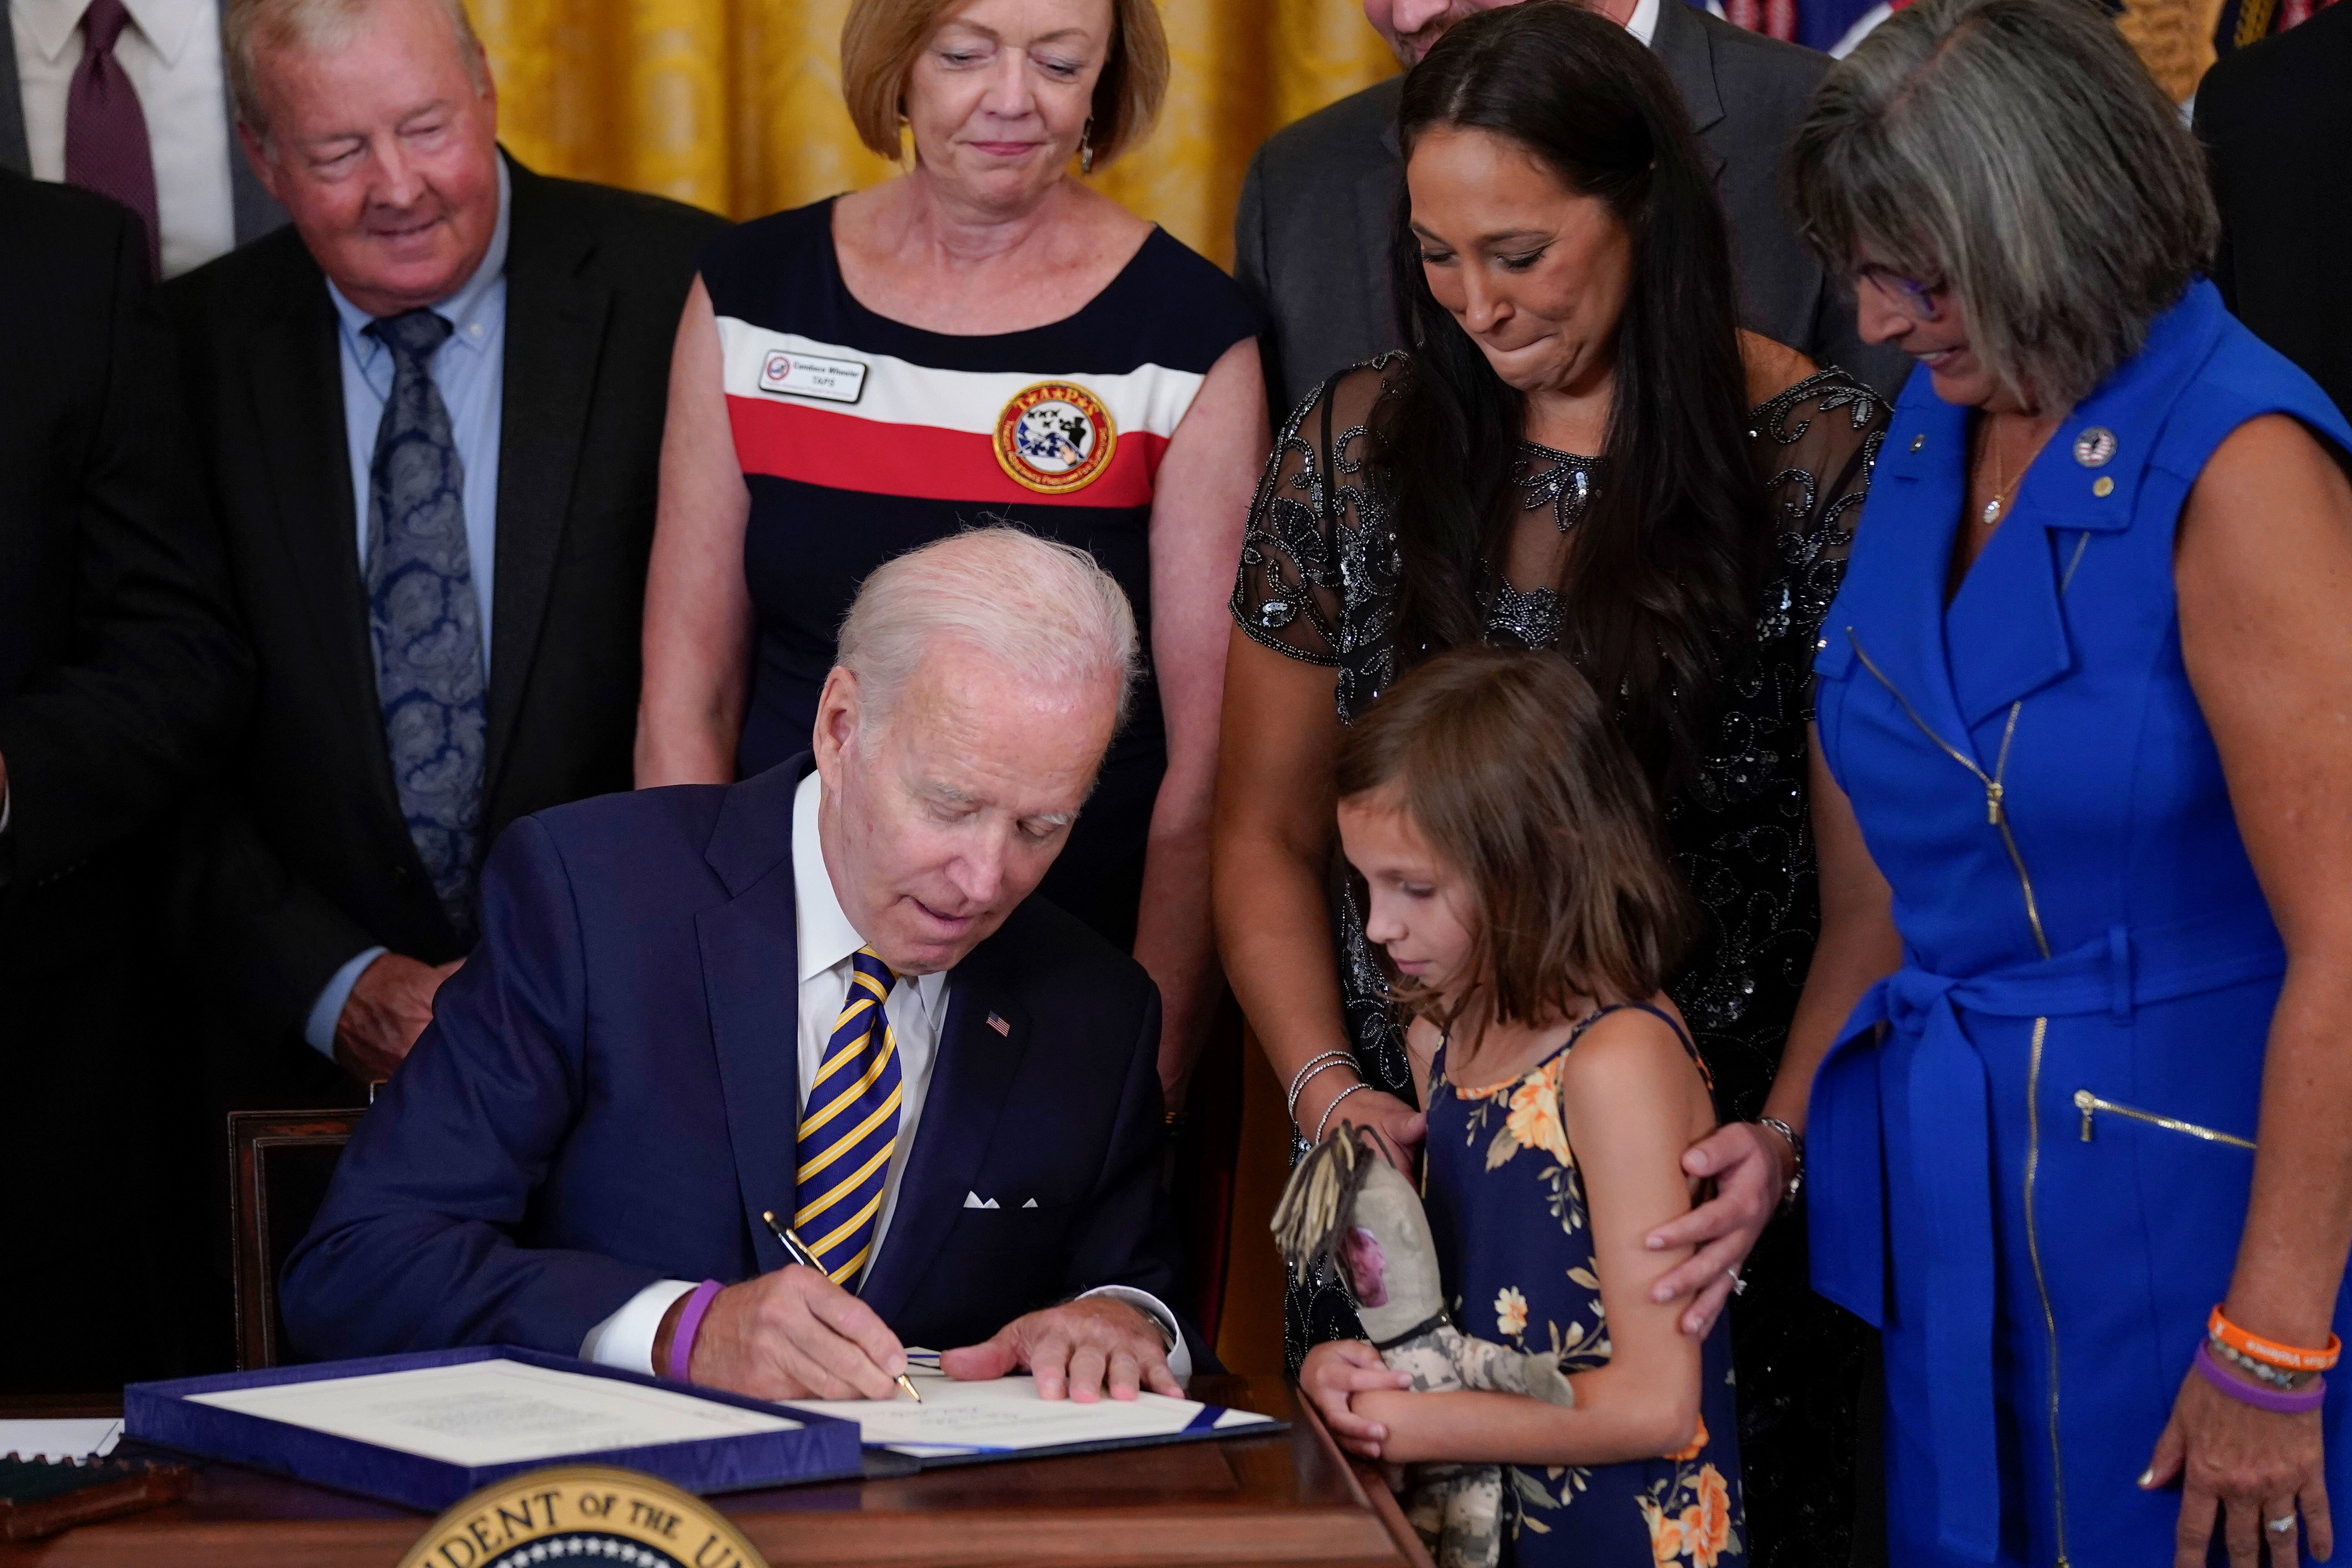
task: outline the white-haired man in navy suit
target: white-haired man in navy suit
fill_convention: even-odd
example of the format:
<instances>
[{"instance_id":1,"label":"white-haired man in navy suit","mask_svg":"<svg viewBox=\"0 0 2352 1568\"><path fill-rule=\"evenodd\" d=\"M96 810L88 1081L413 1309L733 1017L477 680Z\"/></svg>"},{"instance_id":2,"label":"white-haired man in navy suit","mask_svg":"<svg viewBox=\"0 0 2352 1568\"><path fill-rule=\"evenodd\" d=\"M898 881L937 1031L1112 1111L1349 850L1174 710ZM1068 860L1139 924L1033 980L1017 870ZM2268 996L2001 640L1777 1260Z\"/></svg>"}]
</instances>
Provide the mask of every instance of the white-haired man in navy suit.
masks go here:
<instances>
[{"instance_id":1,"label":"white-haired man in navy suit","mask_svg":"<svg viewBox=\"0 0 2352 1568\"><path fill-rule=\"evenodd\" d=\"M1007 528L963 533L898 558L869 577L845 623L808 753L733 786L684 786L585 801L521 820L503 837L483 877L483 944L436 999L436 1019L349 1147L317 1225L289 1264L282 1300L295 1342L313 1355L350 1355L471 1343L516 1342L764 1396L889 1397L908 1344L942 1346L950 1374L987 1378L1026 1367L1047 1397L1176 1392L1195 1359L1171 1310L1178 1255L1159 1199L1158 994L1139 966L1032 892L1059 851L1122 714L1136 658L1134 616L1118 585L1083 553ZM814 1252L817 1268L793 1264L767 1214Z\"/></svg>"}]
</instances>

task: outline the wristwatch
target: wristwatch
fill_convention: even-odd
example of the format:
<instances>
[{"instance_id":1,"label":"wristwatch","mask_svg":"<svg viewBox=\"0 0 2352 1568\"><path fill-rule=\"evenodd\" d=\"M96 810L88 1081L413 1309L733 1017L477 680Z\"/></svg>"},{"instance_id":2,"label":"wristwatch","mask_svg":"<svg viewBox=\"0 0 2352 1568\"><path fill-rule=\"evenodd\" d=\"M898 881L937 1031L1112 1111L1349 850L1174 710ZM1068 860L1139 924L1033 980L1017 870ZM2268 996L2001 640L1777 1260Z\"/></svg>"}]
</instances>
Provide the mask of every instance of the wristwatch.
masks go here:
<instances>
[{"instance_id":1,"label":"wristwatch","mask_svg":"<svg viewBox=\"0 0 2352 1568\"><path fill-rule=\"evenodd\" d=\"M1789 1142L1792 1152L1793 1169L1779 1206L1783 1211L1791 1205L1803 1184L1805 1165L1805 1146L1803 1135L1780 1119L1767 1116L1759 1118L1759 1123L1780 1134Z\"/></svg>"}]
</instances>

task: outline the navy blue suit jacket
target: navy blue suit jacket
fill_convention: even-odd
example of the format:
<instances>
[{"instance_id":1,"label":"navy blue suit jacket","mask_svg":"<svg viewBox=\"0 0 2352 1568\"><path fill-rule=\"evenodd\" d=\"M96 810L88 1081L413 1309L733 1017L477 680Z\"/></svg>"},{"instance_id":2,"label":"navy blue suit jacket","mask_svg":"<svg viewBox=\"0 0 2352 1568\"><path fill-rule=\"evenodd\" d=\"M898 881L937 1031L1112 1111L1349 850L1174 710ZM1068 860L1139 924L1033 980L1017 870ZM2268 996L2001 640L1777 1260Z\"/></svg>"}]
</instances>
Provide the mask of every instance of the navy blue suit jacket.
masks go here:
<instances>
[{"instance_id":1,"label":"navy blue suit jacket","mask_svg":"<svg viewBox=\"0 0 2352 1568\"><path fill-rule=\"evenodd\" d=\"M686 786L594 798L520 818L500 839L481 879L481 945L437 995L435 1018L345 1151L322 1212L285 1268L281 1304L295 1344L321 1359L499 1342L573 1355L589 1330L659 1279L743 1280L788 1261L758 1215L789 1208L795 1184L797 976L792 838L793 790L811 764L806 754L733 786ZM1179 1258L1160 1197L1159 994L1142 968L1045 900L1033 897L950 973L942 1037L892 1221L859 1293L907 1343L945 1348L983 1340L1021 1313L1100 1284L1128 1284L1173 1300ZM1002 1207L965 1207L972 1192Z\"/></svg>"}]
</instances>

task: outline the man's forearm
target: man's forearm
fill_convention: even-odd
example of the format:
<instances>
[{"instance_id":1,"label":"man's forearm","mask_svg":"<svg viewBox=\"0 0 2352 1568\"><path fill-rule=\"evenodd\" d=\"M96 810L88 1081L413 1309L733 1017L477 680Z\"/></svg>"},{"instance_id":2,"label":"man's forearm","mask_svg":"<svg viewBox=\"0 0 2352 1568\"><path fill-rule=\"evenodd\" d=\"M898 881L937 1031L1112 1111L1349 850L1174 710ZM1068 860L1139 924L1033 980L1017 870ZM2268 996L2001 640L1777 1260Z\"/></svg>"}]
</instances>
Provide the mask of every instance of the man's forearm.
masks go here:
<instances>
[{"instance_id":1,"label":"man's forearm","mask_svg":"<svg viewBox=\"0 0 2352 1568\"><path fill-rule=\"evenodd\" d=\"M591 1329L580 1346L579 1357L596 1363L657 1375L667 1375L670 1351L685 1302L698 1287L691 1282L666 1279L646 1287L614 1313Z\"/></svg>"},{"instance_id":2,"label":"man's forearm","mask_svg":"<svg viewBox=\"0 0 2352 1568\"><path fill-rule=\"evenodd\" d=\"M306 1017L303 1033L306 1044L331 1059L334 1058L337 1027L355 985L365 970L389 950L378 944L362 950L341 966L319 994Z\"/></svg>"}]
</instances>

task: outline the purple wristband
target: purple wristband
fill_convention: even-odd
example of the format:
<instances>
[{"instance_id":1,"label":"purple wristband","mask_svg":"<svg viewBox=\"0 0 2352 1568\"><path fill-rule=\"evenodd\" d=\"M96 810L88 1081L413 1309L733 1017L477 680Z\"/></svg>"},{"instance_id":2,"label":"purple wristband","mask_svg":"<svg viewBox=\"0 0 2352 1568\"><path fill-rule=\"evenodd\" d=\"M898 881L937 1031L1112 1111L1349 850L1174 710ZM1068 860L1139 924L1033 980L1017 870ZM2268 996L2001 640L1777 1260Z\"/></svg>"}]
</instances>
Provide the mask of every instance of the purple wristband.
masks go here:
<instances>
[{"instance_id":1,"label":"purple wristband","mask_svg":"<svg viewBox=\"0 0 2352 1568\"><path fill-rule=\"evenodd\" d=\"M675 1380L690 1381L688 1373L691 1350L701 1321L710 1303L723 1287L716 1279L705 1279L688 1298L675 1329L669 1352L668 1375Z\"/></svg>"},{"instance_id":2,"label":"purple wristband","mask_svg":"<svg viewBox=\"0 0 2352 1568\"><path fill-rule=\"evenodd\" d=\"M2317 1378L2305 1389L2291 1392L2271 1389L2231 1374L2212 1355L2209 1342L2200 1342L2196 1355L2196 1369L2212 1385L2230 1397L2257 1408L2282 1415L2302 1415L2321 1407L2326 1393L2325 1378Z\"/></svg>"}]
</instances>

